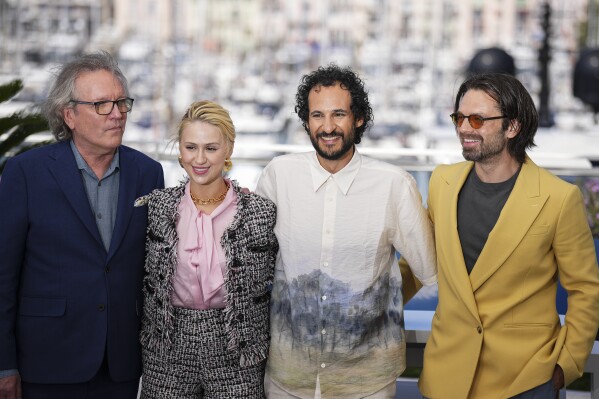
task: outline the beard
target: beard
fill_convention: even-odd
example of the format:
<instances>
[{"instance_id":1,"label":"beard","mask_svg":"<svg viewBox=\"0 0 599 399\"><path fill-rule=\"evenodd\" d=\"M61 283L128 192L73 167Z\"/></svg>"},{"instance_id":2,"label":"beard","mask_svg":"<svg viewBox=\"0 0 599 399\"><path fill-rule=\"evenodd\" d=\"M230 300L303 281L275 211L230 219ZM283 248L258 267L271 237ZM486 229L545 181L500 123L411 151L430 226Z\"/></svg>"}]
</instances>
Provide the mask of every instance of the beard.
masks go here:
<instances>
[{"instance_id":1,"label":"beard","mask_svg":"<svg viewBox=\"0 0 599 399\"><path fill-rule=\"evenodd\" d=\"M351 134L344 135L337 131L330 133L319 133L315 135L309 134L310 139L312 144L316 151L322 158L333 161L341 158L353 149L354 143L354 133L353 128ZM319 138L331 138L334 137L340 137L342 140L342 146L337 150L324 146L320 146Z\"/></svg>"},{"instance_id":2,"label":"beard","mask_svg":"<svg viewBox=\"0 0 599 399\"><path fill-rule=\"evenodd\" d=\"M479 144L476 148L468 149L463 149L462 153L464 158L469 161L480 162L485 162L502 153L507 146L508 139L505 137L505 133L502 129L485 138L479 135L466 135L460 136L460 140L469 139L473 139L480 140Z\"/></svg>"}]
</instances>

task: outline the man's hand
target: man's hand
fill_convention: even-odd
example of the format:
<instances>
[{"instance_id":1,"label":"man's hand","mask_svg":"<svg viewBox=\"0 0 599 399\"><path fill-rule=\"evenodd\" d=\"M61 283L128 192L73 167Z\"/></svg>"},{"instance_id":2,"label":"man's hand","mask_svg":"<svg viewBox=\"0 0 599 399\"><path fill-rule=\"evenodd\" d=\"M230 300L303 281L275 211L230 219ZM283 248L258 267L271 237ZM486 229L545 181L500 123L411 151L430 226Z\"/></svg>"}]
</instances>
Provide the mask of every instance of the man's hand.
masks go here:
<instances>
[{"instance_id":1,"label":"man's hand","mask_svg":"<svg viewBox=\"0 0 599 399\"><path fill-rule=\"evenodd\" d=\"M21 399L21 383L20 376L18 374L5 377L0 379L0 399Z\"/></svg>"},{"instance_id":2,"label":"man's hand","mask_svg":"<svg viewBox=\"0 0 599 399\"><path fill-rule=\"evenodd\" d=\"M552 380L555 391L558 391L564 387L564 374L562 368L558 365L556 365L553 373Z\"/></svg>"}]
</instances>

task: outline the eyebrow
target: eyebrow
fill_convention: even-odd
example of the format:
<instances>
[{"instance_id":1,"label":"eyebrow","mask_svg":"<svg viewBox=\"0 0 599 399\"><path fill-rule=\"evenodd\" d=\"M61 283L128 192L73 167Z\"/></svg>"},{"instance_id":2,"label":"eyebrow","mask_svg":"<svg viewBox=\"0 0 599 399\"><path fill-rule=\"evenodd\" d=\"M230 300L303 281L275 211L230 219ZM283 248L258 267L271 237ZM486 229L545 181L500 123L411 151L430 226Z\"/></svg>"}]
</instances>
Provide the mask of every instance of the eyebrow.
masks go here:
<instances>
[{"instance_id":1,"label":"eyebrow","mask_svg":"<svg viewBox=\"0 0 599 399\"><path fill-rule=\"evenodd\" d=\"M193 145L201 145L205 146L214 145L225 145L222 143L216 142L204 143L188 142L183 142L184 145L192 144Z\"/></svg>"},{"instance_id":2,"label":"eyebrow","mask_svg":"<svg viewBox=\"0 0 599 399\"><path fill-rule=\"evenodd\" d=\"M350 111L345 109L339 108L341 109L334 109L329 112L333 113L347 113ZM312 114L316 112L321 113L325 113L325 111L318 110L314 110L309 113Z\"/></svg>"}]
</instances>

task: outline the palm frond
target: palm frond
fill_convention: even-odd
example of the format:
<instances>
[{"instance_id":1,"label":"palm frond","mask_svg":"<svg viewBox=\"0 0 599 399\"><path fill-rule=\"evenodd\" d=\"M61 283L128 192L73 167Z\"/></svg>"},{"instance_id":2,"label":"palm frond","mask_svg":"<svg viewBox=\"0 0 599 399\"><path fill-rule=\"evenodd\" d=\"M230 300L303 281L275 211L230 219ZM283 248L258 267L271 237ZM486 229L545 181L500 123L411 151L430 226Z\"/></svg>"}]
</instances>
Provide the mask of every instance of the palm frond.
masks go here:
<instances>
[{"instance_id":1,"label":"palm frond","mask_svg":"<svg viewBox=\"0 0 599 399\"><path fill-rule=\"evenodd\" d=\"M0 142L0 154L6 155L10 150L19 146L31 135L48 130L48 124L40 115L31 115L28 119L14 128L14 130L9 133L7 138L6 138Z\"/></svg>"},{"instance_id":2,"label":"palm frond","mask_svg":"<svg viewBox=\"0 0 599 399\"><path fill-rule=\"evenodd\" d=\"M33 109L25 111L19 111L12 114L6 117L0 118L0 136L8 132L15 127L24 124L34 124L45 123L45 119L38 113L35 113ZM47 130L47 123L46 128Z\"/></svg>"},{"instance_id":3,"label":"palm frond","mask_svg":"<svg viewBox=\"0 0 599 399\"><path fill-rule=\"evenodd\" d=\"M15 96L17 94L23 89L23 83L21 79L18 79L2 85L0 85L0 102L4 102Z\"/></svg>"},{"instance_id":4,"label":"palm frond","mask_svg":"<svg viewBox=\"0 0 599 399\"><path fill-rule=\"evenodd\" d=\"M47 122L39 112L39 107L33 106L28 109L19 111L5 117L0 117L0 174L1 174L8 159L13 156L33 148L48 144L54 140L48 140L32 143L25 142L31 135L50 130ZM9 100L21 91L23 87L22 81L18 79L5 84L0 85L0 103Z\"/></svg>"}]
</instances>

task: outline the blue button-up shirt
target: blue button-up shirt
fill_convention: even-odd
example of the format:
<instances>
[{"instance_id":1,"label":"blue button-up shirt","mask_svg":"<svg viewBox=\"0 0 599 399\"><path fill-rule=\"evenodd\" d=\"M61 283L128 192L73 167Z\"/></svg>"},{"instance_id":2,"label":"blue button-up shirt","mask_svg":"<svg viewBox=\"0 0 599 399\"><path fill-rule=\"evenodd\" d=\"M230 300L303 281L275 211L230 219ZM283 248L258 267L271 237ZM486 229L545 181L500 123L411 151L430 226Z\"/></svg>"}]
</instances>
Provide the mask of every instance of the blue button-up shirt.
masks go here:
<instances>
[{"instance_id":1,"label":"blue button-up shirt","mask_svg":"<svg viewBox=\"0 0 599 399\"><path fill-rule=\"evenodd\" d=\"M86 191L105 249L109 249L115 222L117 209L119 186L119 153L117 149L110 165L104 176L100 180L98 178L79 152L72 140L70 144L83 180Z\"/></svg>"}]
</instances>

